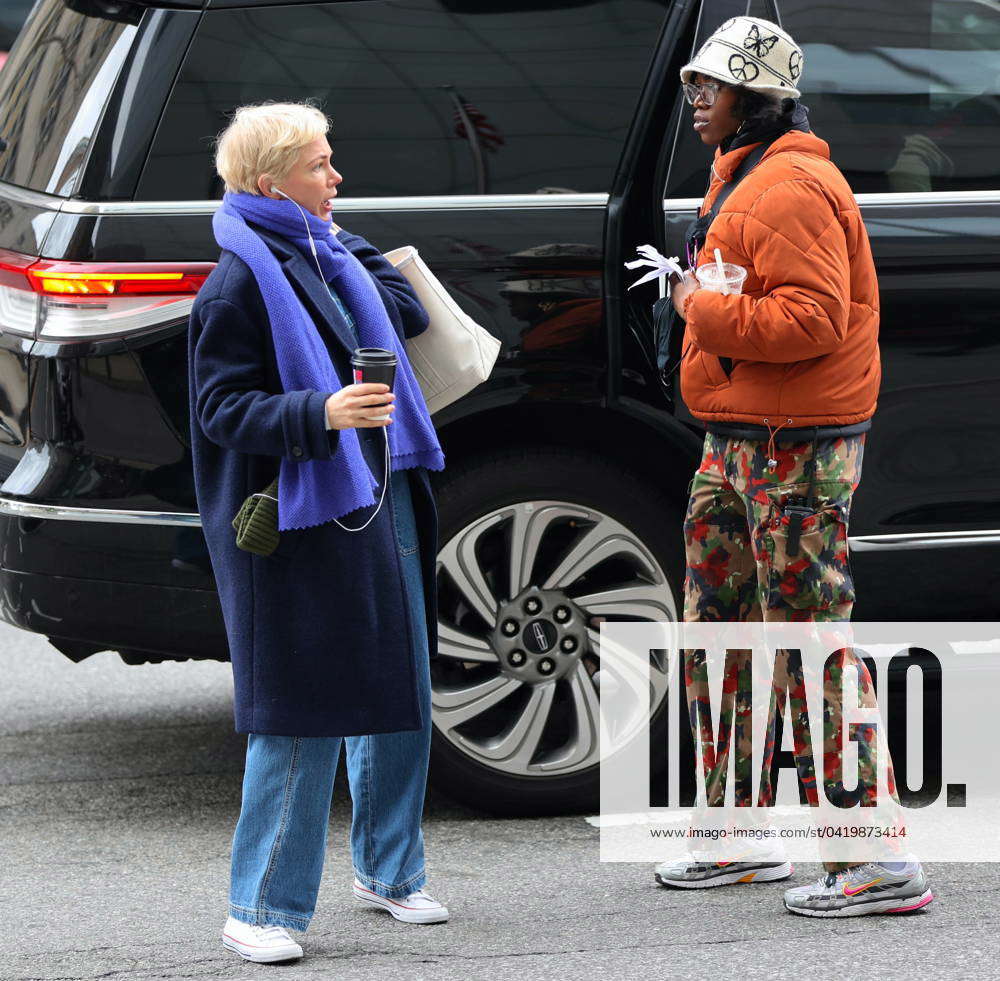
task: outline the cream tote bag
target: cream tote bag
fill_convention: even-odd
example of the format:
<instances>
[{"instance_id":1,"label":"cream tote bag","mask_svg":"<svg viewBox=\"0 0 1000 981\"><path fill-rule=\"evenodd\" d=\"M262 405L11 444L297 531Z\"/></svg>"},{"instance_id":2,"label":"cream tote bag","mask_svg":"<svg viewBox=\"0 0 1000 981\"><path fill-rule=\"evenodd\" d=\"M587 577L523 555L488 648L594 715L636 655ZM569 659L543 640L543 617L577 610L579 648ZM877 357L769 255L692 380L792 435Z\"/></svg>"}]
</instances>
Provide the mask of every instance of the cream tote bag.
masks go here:
<instances>
[{"instance_id":1,"label":"cream tote bag","mask_svg":"<svg viewBox=\"0 0 1000 981\"><path fill-rule=\"evenodd\" d=\"M488 378L499 354L501 342L469 317L458 305L420 257L415 246L405 246L385 253L386 257L410 283L429 316L429 325L423 333L406 341L407 354L431 415L469 392Z\"/></svg>"}]
</instances>

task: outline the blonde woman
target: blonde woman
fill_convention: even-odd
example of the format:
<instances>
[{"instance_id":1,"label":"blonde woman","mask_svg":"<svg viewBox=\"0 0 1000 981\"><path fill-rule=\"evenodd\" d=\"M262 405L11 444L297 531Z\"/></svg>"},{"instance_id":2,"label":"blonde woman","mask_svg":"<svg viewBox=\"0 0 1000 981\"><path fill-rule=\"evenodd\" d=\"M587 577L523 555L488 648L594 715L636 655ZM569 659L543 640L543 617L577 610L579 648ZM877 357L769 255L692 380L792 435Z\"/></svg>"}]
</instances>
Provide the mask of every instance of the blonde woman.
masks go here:
<instances>
[{"instance_id":1,"label":"blonde woman","mask_svg":"<svg viewBox=\"0 0 1000 981\"><path fill-rule=\"evenodd\" d=\"M193 305L188 336L192 452L199 509L221 600L234 674L236 729L249 735L242 807L233 842L230 906L222 943L251 961L269 962L301 958L302 948L286 930L305 931L313 915L322 871L334 777L344 737L352 804L353 896L410 923L444 922L449 911L427 893L421 820L430 740L429 654L436 651L435 574L437 514L427 472L444 468L443 453L406 355L405 339L425 330L428 317L406 281L373 245L331 223L340 175L333 166L326 115L309 104L271 104L241 107L218 140L215 166L227 189L213 226L222 256ZM248 494L262 490L278 475L279 547L268 557L238 550L231 521ZM352 383L351 354L360 346L393 350L398 362L393 386Z\"/></svg>"}]
</instances>

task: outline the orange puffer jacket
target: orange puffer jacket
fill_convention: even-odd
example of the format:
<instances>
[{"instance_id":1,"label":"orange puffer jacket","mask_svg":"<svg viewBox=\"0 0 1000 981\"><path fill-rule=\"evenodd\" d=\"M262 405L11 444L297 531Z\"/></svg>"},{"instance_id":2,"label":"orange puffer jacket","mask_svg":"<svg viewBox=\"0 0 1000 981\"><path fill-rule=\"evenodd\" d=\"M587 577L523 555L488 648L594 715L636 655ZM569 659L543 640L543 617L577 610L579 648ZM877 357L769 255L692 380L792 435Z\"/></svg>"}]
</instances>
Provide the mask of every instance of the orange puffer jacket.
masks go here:
<instances>
[{"instance_id":1,"label":"orange puffer jacket","mask_svg":"<svg viewBox=\"0 0 1000 981\"><path fill-rule=\"evenodd\" d=\"M867 233L850 187L830 158L829 145L812 134L793 130L780 137L730 195L711 226L697 264L714 262L714 249L720 249L723 260L748 268L742 295L725 295L700 289L689 298L681 375L681 393L692 414L701 420L773 427L845 426L864 421L875 412L881 374L878 343L879 305L877 280ZM715 155L712 182L701 213L707 212L724 184L754 145ZM719 357L733 359L729 376Z\"/></svg>"}]
</instances>

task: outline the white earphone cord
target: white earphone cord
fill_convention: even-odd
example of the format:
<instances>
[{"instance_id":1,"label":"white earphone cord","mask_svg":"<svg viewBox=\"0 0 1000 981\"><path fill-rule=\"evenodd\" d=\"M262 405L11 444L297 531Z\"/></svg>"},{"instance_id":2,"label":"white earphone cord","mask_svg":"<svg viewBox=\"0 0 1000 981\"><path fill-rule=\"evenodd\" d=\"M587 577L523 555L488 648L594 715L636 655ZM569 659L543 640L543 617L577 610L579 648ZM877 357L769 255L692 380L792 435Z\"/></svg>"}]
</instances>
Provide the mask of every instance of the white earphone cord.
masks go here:
<instances>
[{"instance_id":1,"label":"white earphone cord","mask_svg":"<svg viewBox=\"0 0 1000 981\"><path fill-rule=\"evenodd\" d=\"M374 512L362 526L355 528L351 528L344 525L337 519L333 519L336 524L344 530L350 532L359 532L365 529L378 514L384 501L386 489L388 484L390 465L390 453L388 437L388 426L382 427L385 439L385 472L380 500ZM301 206L277 187L272 185L272 191L280 194L293 204L299 211L304 222L311 249L321 282L326 283L319 262L316 247L310 230L308 221Z\"/></svg>"}]
</instances>

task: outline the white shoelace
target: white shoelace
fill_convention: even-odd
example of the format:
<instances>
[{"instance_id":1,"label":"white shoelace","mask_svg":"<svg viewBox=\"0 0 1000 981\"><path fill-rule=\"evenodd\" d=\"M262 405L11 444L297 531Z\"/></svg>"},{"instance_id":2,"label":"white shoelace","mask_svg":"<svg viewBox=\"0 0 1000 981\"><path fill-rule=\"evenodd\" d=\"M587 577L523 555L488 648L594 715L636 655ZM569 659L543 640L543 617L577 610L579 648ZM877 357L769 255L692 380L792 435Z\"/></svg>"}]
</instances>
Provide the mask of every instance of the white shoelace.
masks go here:
<instances>
[{"instance_id":1,"label":"white shoelace","mask_svg":"<svg viewBox=\"0 0 1000 981\"><path fill-rule=\"evenodd\" d=\"M409 902L422 899L432 903L438 903L431 896L421 889L408 895L405 900Z\"/></svg>"},{"instance_id":2,"label":"white shoelace","mask_svg":"<svg viewBox=\"0 0 1000 981\"><path fill-rule=\"evenodd\" d=\"M262 940L270 940L274 939L287 940L291 940L285 928L277 925L267 925L263 926L257 925L251 925L251 928L256 938Z\"/></svg>"}]
</instances>

